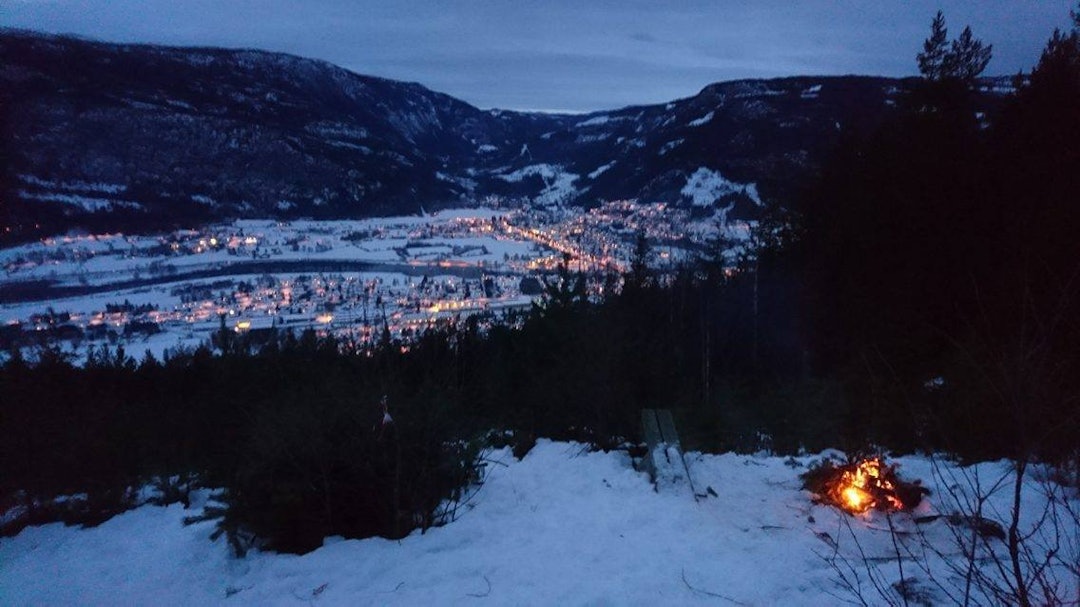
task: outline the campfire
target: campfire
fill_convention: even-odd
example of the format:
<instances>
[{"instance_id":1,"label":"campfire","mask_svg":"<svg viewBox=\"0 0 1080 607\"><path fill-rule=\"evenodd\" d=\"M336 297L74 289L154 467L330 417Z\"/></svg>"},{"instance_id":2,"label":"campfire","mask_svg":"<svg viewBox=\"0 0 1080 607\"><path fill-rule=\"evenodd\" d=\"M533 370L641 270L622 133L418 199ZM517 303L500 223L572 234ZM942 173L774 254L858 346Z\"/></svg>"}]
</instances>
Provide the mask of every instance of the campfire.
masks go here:
<instances>
[{"instance_id":1,"label":"campfire","mask_svg":"<svg viewBox=\"0 0 1080 607\"><path fill-rule=\"evenodd\" d=\"M826 461L804 474L805 487L816 494L821 502L834 505L852 514L860 514L873 509L888 511L909 510L918 505L926 491L917 481L912 483L902 482L897 476L895 466L885 464L881 458L874 457L841 465Z\"/></svg>"}]
</instances>

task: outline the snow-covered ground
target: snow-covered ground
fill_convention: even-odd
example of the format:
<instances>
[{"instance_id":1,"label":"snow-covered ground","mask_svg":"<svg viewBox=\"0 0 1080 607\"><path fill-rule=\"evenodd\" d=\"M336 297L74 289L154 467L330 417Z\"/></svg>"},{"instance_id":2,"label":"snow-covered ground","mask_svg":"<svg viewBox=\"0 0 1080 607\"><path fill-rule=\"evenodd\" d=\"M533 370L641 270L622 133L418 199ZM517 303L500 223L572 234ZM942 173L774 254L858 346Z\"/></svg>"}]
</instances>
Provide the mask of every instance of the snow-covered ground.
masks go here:
<instances>
[{"instance_id":1,"label":"snow-covered ground","mask_svg":"<svg viewBox=\"0 0 1080 607\"><path fill-rule=\"evenodd\" d=\"M119 234L59 237L0 250L1 281L51 280L60 285L98 285L163 273L166 265L178 274L255 260L276 261L428 262L449 259L495 267L509 256L535 256L532 243L513 240L469 229L470 223L502 217L502 213L489 209L472 209L448 209L427 217L413 216L328 221L300 220L285 223L269 220L242 220L207 227L204 231L184 230L167 235L129 236ZM175 243L177 248L170 252L160 251Z\"/></svg>"},{"instance_id":2,"label":"snow-covered ground","mask_svg":"<svg viewBox=\"0 0 1080 607\"><path fill-rule=\"evenodd\" d=\"M681 191L682 196L689 198L694 206L710 206L720 198L740 193L744 194L759 206L763 204L757 190L756 183L742 184L728 180L718 171L704 167L700 167L687 178L686 184Z\"/></svg>"},{"instance_id":3,"label":"snow-covered ground","mask_svg":"<svg viewBox=\"0 0 1080 607\"><path fill-rule=\"evenodd\" d=\"M700 491L711 487L717 495L695 502L689 493L656 493L645 474L634 470L625 453L589 453L580 445L542 441L521 462L506 450L490 453L487 479L452 523L402 539L328 540L322 548L303 556L251 552L243 560L232 557L224 540L210 542L211 523L182 526L182 518L193 513L180 508L146 506L116 517L96 528L81 530L56 524L24 530L19 536L0 540L0 604L311 605L642 605L669 604L834 605L854 598L839 581L835 563L849 576L859 576L869 604L884 604L867 579L866 562L889 584L899 578L895 547L884 515L852 517L813 502L798 477L813 458L687 454L687 461ZM952 560L959 559L950 528L942 519L917 526L908 514L892 515L902 549L918 547L920 538ZM920 516L950 507L929 458L899 458L903 479L920 479L935 492L918 510ZM956 487L976 472L985 485L1009 475L1006 463L986 463L957 476L958 468L945 468L943 485ZM903 561L910 586L934 604L947 601L913 561ZM1010 488L1006 483L988 502L984 516L1005 522ZM1047 502L1034 480L1025 490L1025 508L1033 521ZM945 561L933 556L929 572L947 585L950 573ZM1065 591L1077 597L1077 578L1064 576ZM1078 554L1068 540L1059 554ZM1066 528L1065 539L1075 542L1077 530ZM1005 546L991 538L1000 554Z\"/></svg>"},{"instance_id":4,"label":"snow-covered ground","mask_svg":"<svg viewBox=\"0 0 1080 607\"><path fill-rule=\"evenodd\" d=\"M146 351L159 358L171 351L194 348L208 341L223 315L232 329L320 329L364 341L385 313L394 337L407 340L429 326L484 311L497 317L511 310L527 310L538 295L522 293L522 277L553 271L568 253L575 268L593 274L592 293L599 294L599 273L626 271L640 230L658 247L652 262L663 272L692 259L719 229L736 242L747 242L753 222L725 220L730 206L700 215L662 203L611 200L595 208L448 209L426 215L329 221L248 219L155 235L70 234L0 250L0 295L0 348L0 362L15 345L33 359L36 346L46 342L71 354L76 364L84 362L88 346L121 346L138 358ZM552 165L533 165L504 178L536 176L555 184L568 175ZM753 190L753 186L705 179L721 195ZM736 244L725 253L733 264L744 248ZM109 184L77 184L107 193ZM589 174L594 179L611 166L610 162Z\"/></svg>"}]
</instances>

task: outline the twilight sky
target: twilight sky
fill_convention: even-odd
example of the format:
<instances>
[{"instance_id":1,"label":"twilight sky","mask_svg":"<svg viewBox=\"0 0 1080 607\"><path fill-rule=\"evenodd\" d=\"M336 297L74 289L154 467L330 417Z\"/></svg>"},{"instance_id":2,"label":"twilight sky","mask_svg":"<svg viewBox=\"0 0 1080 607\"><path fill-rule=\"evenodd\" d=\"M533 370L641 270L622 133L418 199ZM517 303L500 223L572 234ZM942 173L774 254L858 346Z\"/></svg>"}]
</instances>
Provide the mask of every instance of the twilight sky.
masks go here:
<instances>
[{"instance_id":1,"label":"twilight sky","mask_svg":"<svg viewBox=\"0 0 1080 607\"><path fill-rule=\"evenodd\" d=\"M798 2L771 0L656 1L562 0L532 1L306 0L0 0L0 26L73 34L107 41L259 48L324 59L360 73L418 82L484 108L584 111L666 101L692 95L711 82L743 78L823 74L909 75L916 72L915 58L937 9L944 10L951 37L969 23L977 36L995 47L988 74L1011 74L1031 68L1054 27L1066 28L1075 2L1064 0L878 0L817 0Z\"/></svg>"}]
</instances>

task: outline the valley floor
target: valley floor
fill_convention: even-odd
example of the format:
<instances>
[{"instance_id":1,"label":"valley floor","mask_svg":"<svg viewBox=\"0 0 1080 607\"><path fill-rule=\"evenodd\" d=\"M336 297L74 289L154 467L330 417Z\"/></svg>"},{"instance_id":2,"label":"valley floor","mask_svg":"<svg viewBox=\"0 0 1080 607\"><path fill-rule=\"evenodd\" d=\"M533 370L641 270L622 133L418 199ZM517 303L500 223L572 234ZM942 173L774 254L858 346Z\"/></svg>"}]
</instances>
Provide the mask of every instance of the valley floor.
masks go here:
<instances>
[{"instance_id":1,"label":"valley floor","mask_svg":"<svg viewBox=\"0 0 1080 607\"><path fill-rule=\"evenodd\" d=\"M507 449L490 453L486 481L450 524L402 539L328 540L323 548L302 556L252 552L244 559L233 558L223 538L211 543L212 522L184 526L181 519L194 513L179 506L138 508L91 529L66 528L60 524L26 529L17 537L0 539L0 604L313 605L531 605L644 605L671 604L832 605L858 599L839 581L838 570L859 583L868 604L886 603L867 576L874 572L886 586L899 579L896 551L919 553L927 545L944 557L932 555L925 571L909 557L902 560L912 597L945 604L957 581L948 565L961 563L951 529L944 519L916 525L913 518L954 509L950 495L977 475L985 487L1010 475L1007 463L985 463L974 468L938 467L925 457L898 458L904 480L920 479L934 492L913 514L893 514L891 522L901 533L895 546L884 515L847 516L828 506L814 505L798 477L816 457L788 459L762 456L686 454L698 490L711 487L717 495L695 502L689 491L658 493L623 453L590 453L580 445L542 441L522 461L515 460ZM1025 491L1024 506L1033 522L1048 502L1036 474ZM986 517L1006 522L1011 486L1006 482L987 504ZM1077 529L1066 527L1061 555L1076 549ZM1079 592L1076 577L1063 574L1064 589ZM992 549L1004 556L1004 544L991 538ZM1074 489L1070 504L1079 504Z\"/></svg>"}]
</instances>

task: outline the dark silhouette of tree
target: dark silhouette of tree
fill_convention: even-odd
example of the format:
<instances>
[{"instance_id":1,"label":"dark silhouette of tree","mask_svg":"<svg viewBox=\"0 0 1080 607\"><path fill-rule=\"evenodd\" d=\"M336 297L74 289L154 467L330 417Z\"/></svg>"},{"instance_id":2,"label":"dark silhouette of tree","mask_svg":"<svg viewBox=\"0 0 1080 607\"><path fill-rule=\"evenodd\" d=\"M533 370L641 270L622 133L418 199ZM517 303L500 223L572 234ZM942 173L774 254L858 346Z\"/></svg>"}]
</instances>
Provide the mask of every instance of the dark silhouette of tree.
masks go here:
<instances>
[{"instance_id":1,"label":"dark silhouette of tree","mask_svg":"<svg viewBox=\"0 0 1080 607\"><path fill-rule=\"evenodd\" d=\"M945 78L955 78L970 86L982 73L988 65L992 57L992 45L984 45L982 41L974 38L970 26L966 26L959 37L951 43L949 51L945 56L943 65Z\"/></svg>"},{"instance_id":2,"label":"dark silhouette of tree","mask_svg":"<svg viewBox=\"0 0 1080 607\"><path fill-rule=\"evenodd\" d=\"M941 80L945 75L946 57L948 53L948 35L943 13L939 9L932 23L931 35L924 41L923 51L916 56L919 70L923 77L933 81Z\"/></svg>"},{"instance_id":3,"label":"dark silhouette of tree","mask_svg":"<svg viewBox=\"0 0 1080 607\"><path fill-rule=\"evenodd\" d=\"M1080 190L1078 143L1080 139L1080 69L1073 34L1055 33L1030 79L998 114L977 122L968 94L974 79L986 65L990 50L967 31L952 43L938 66L945 22L938 16L918 61L926 78L914 88L911 102L869 138L848 142L827 164L803 211L805 233L798 251L807 267L806 314L817 372L842 378L848 391L866 404L853 427L875 428L880 440L933 436L938 445L970 453L1036 449L1048 455L1064 444L1062 428L1045 420L1076 417L1075 386L1067 377L1080 376L1077 359L1066 344L1075 343L1080 257L1076 192ZM929 388L940 377L946 388Z\"/></svg>"},{"instance_id":4,"label":"dark silhouette of tree","mask_svg":"<svg viewBox=\"0 0 1080 607\"><path fill-rule=\"evenodd\" d=\"M631 288L638 289L643 288L648 284L650 272L649 269L649 260L651 252L651 248L644 229L639 229L635 236L634 249L631 258L630 270L626 278L626 284Z\"/></svg>"},{"instance_id":5,"label":"dark silhouette of tree","mask_svg":"<svg viewBox=\"0 0 1080 607\"><path fill-rule=\"evenodd\" d=\"M992 57L992 45L985 45L982 41L975 38L970 27L966 26L959 37L949 42L947 30L943 13L939 9L931 25L931 35L923 42L923 51L917 55L917 63L921 76L932 82L937 82L954 79L969 85L984 71Z\"/></svg>"},{"instance_id":6,"label":"dark silhouette of tree","mask_svg":"<svg viewBox=\"0 0 1080 607\"><path fill-rule=\"evenodd\" d=\"M923 50L916 58L922 79L911 89L906 111L941 117L946 123L957 124L967 123L967 128L975 128L972 91L979 76L984 71L992 56L992 47L975 38L969 26L957 38L949 42L943 14L939 10L932 24L930 36L924 41Z\"/></svg>"},{"instance_id":7,"label":"dark silhouette of tree","mask_svg":"<svg viewBox=\"0 0 1080 607\"><path fill-rule=\"evenodd\" d=\"M569 254L565 254L557 269L556 277L549 280L544 280L544 292L541 303L536 306L543 315L557 315L580 308L588 302L586 287L586 278L582 272L571 272L570 267L571 258Z\"/></svg>"}]
</instances>

